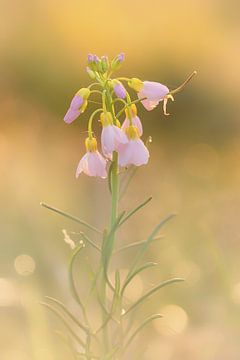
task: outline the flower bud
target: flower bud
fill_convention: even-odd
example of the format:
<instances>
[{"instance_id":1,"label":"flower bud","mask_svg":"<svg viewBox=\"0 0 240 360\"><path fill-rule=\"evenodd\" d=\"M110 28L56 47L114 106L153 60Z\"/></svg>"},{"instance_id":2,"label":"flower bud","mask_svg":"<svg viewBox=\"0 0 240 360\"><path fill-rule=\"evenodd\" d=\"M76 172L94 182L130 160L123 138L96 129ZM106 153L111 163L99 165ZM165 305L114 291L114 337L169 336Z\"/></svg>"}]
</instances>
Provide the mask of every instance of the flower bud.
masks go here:
<instances>
[{"instance_id":1,"label":"flower bud","mask_svg":"<svg viewBox=\"0 0 240 360\"><path fill-rule=\"evenodd\" d=\"M137 92L139 92L143 87L143 83L140 79L136 78L133 78L129 80L128 85Z\"/></svg>"},{"instance_id":2,"label":"flower bud","mask_svg":"<svg viewBox=\"0 0 240 360\"><path fill-rule=\"evenodd\" d=\"M93 55L92 54L88 54L88 64L90 65L93 61Z\"/></svg>"},{"instance_id":3,"label":"flower bud","mask_svg":"<svg viewBox=\"0 0 240 360\"><path fill-rule=\"evenodd\" d=\"M112 83L113 88L115 93L118 98L124 99L126 96L126 90L122 83L121 82L117 80L113 80Z\"/></svg>"},{"instance_id":4,"label":"flower bud","mask_svg":"<svg viewBox=\"0 0 240 360\"><path fill-rule=\"evenodd\" d=\"M86 70L90 78L93 80L96 78L94 71L93 71L88 67L87 66Z\"/></svg>"},{"instance_id":5,"label":"flower bud","mask_svg":"<svg viewBox=\"0 0 240 360\"><path fill-rule=\"evenodd\" d=\"M109 61L107 56L102 56L101 58L101 62L103 73L107 72L109 68Z\"/></svg>"},{"instance_id":6,"label":"flower bud","mask_svg":"<svg viewBox=\"0 0 240 360\"><path fill-rule=\"evenodd\" d=\"M123 54L125 53L122 53L118 55L112 60L111 65L112 70L114 71L120 68L121 65L124 60L125 55Z\"/></svg>"}]
</instances>

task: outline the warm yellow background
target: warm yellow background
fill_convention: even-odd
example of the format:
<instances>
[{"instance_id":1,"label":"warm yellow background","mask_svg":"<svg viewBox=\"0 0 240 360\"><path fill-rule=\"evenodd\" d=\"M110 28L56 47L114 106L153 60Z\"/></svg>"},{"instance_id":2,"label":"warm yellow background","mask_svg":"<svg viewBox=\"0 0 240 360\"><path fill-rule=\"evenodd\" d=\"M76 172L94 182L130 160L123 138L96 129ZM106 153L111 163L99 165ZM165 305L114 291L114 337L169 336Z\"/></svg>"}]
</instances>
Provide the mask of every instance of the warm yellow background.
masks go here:
<instances>
[{"instance_id":1,"label":"warm yellow background","mask_svg":"<svg viewBox=\"0 0 240 360\"><path fill-rule=\"evenodd\" d=\"M239 216L240 208L240 159L239 92L240 79L239 62L239 2L232 0L113 1L49 0L0 0L0 92L1 126L0 138L1 254L0 277L0 359L5 360L70 360L70 355L54 333L54 329L61 329L61 324L37 303L46 295L56 296L74 309L74 305L68 293L66 265L70 250L63 240L62 230L79 231L80 227L39 207L41 200L71 212L101 227L108 222L109 208L109 196L104 181L81 177L76 181L74 174L76 165L82 154L88 112L72 126L67 126L62 119L74 92L89 82L84 69L88 52L113 56L123 51L126 55L126 62L118 74L163 82L171 88L176 86L193 70L198 70L198 75L169 107L172 117L164 118L160 107L148 114L141 106L139 113L145 128L144 136L153 135L150 164L138 172L121 204L122 208L130 209L150 194L154 197L152 203L132 220L121 233L118 242L143 240L160 218L171 212L178 212L178 217L163 230L165 237L151 248L147 258L159 262L159 268L137 280L129 296L134 298L157 281L173 276L184 276L187 282L166 289L152 298L139 312L161 311L166 317L153 324L142 339L146 342L145 360L238 360L240 352L239 338L240 322L240 273L239 262L240 240ZM126 257L118 266L127 267Z\"/></svg>"}]
</instances>

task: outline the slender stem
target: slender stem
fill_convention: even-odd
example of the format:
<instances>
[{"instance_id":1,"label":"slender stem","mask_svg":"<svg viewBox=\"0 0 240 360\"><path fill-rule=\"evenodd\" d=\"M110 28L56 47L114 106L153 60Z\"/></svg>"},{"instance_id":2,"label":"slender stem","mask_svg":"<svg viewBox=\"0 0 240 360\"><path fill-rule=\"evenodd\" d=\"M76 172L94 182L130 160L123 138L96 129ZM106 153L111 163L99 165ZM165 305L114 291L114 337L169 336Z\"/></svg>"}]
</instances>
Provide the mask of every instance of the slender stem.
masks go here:
<instances>
[{"instance_id":1,"label":"slender stem","mask_svg":"<svg viewBox=\"0 0 240 360\"><path fill-rule=\"evenodd\" d=\"M171 90L169 94L174 94L180 92L191 80L197 73L197 71L193 71L192 73L180 86L173 90Z\"/></svg>"},{"instance_id":2,"label":"slender stem","mask_svg":"<svg viewBox=\"0 0 240 360\"><path fill-rule=\"evenodd\" d=\"M118 153L116 152L113 153L113 158L112 160L113 162L111 174L112 201L111 212L111 227L113 227L116 221L116 220L118 213L118 207L119 187L119 183L118 164Z\"/></svg>"}]
</instances>

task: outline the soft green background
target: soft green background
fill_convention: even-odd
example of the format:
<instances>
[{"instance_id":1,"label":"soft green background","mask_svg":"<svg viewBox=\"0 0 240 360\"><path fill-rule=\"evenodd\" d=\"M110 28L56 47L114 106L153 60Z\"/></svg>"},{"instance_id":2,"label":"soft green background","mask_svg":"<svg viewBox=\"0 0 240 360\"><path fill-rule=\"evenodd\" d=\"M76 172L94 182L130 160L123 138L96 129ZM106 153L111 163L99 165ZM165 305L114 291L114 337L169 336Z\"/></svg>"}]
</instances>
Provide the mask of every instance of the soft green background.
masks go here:
<instances>
[{"instance_id":1,"label":"soft green background","mask_svg":"<svg viewBox=\"0 0 240 360\"><path fill-rule=\"evenodd\" d=\"M139 115L144 123L144 138L152 134L151 160L148 166L140 168L121 204L123 209L130 209L149 195L153 195L153 201L123 229L118 239L118 245L132 241L143 240L160 218L171 212L177 212L179 216L164 229L165 237L151 248L147 258L160 262L157 270L137 280L128 296L133 299L156 282L174 275L186 277L186 283L167 288L150 300L140 311L139 317L154 310L165 314L165 319L150 327L142 339L146 344L145 360L239 360L240 301L239 244L240 177L239 162L240 158L239 93L240 78L239 63L239 2L232 0L140 1L22 0L0 0L0 97L1 119L0 148L1 244L0 285L0 358L4 360L63 360L71 358L65 346L61 345L53 330L62 328L60 323L37 303L47 294L63 300L75 311L75 305L68 293L66 265L71 251L63 240L62 230L79 231L80 227L39 207L41 200L71 212L101 227L107 223L109 214L109 197L105 181L81 177L77 181L74 176L76 166L83 152L84 132L89 111L71 126L67 126L62 119L73 94L89 81L84 71L88 52L113 56L123 51L126 55L126 62L118 74L159 81L174 89L192 70L198 70L198 75L168 108L172 115L165 119L159 107L149 114L140 106ZM124 269L132 257L132 253L117 263ZM31 257L18 257L25 254Z\"/></svg>"}]
</instances>

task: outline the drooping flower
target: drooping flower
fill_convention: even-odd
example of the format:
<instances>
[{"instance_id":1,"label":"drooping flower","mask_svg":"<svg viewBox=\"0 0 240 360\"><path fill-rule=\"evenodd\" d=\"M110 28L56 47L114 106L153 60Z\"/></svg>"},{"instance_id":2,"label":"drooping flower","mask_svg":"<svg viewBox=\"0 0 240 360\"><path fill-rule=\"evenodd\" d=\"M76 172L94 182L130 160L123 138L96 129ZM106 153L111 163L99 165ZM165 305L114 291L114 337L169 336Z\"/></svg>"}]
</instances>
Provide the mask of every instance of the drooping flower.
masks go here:
<instances>
[{"instance_id":1,"label":"drooping flower","mask_svg":"<svg viewBox=\"0 0 240 360\"><path fill-rule=\"evenodd\" d=\"M137 127L139 131L139 135L142 136L143 132L143 129L141 121L137 115L137 109L135 104L132 104L130 108L125 110L126 117L122 125L122 130L124 130L130 126L130 121L129 117L131 117L131 121L132 125ZM130 110L130 115L129 113Z\"/></svg>"},{"instance_id":2,"label":"drooping flower","mask_svg":"<svg viewBox=\"0 0 240 360\"><path fill-rule=\"evenodd\" d=\"M102 151L105 156L110 157L113 151L117 151L120 144L124 144L128 142L128 139L125 133L117 126L113 124L113 120L112 115L109 111L105 113L101 113L100 118L103 128L102 127L101 139Z\"/></svg>"},{"instance_id":3,"label":"drooping flower","mask_svg":"<svg viewBox=\"0 0 240 360\"><path fill-rule=\"evenodd\" d=\"M87 106L87 100L90 94L90 90L87 88L82 88L76 93L72 100L69 108L67 112L64 117L64 121L68 124L71 124L80 114L84 112Z\"/></svg>"},{"instance_id":4,"label":"drooping flower","mask_svg":"<svg viewBox=\"0 0 240 360\"><path fill-rule=\"evenodd\" d=\"M78 177L82 172L89 176L94 176L98 177L105 178L107 177L106 164L106 159L101 155L97 149L97 142L96 138L92 137L88 137L85 141L86 151L85 155L82 157L78 165L76 172L76 177Z\"/></svg>"},{"instance_id":5,"label":"drooping flower","mask_svg":"<svg viewBox=\"0 0 240 360\"><path fill-rule=\"evenodd\" d=\"M140 79L134 78L132 78L128 83L130 87L134 89L137 93L139 99L144 99L141 101L144 107L149 111L153 110L159 103L159 102L164 101L164 115L168 115L166 111L166 104L168 99L170 98L173 100L172 96L170 96L170 92L167 86L157 82L147 81L143 81L143 83Z\"/></svg>"},{"instance_id":6,"label":"drooping flower","mask_svg":"<svg viewBox=\"0 0 240 360\"><path fill-rule=\"evenodd\" d=\"M117 80L114 80L113 83L113 88L115 93L117 97L122 99L126 98L126 90L125 88L121 82Z\"/></svg>"},{"instance_id":7,"label":"drooping flower","mask_svg":"<svg viewBox=\"0 0 240 360\"><path fill-rule=\"evenodd\" d=\"M138 92L138 95L139 99L147 98L141 101L143 105L148 111L152 110L158 105L160 101L163 101L168 94L169 93L169 89L164 85L157 82L145 81L144 80L142 89Z\"/></svg>"},{"instance_id":8,"label":"drooping flower","mask_svg":"<svg viewBox=\"0 0 240 360\"><path fill-rule=\"evenodd\" d=\"M128 142L125 144L121 144L118 149L118 162L120 166L124 167L130 165L140 166L146 164L147 164L149 157L149 152L147 148L143 142L140 138L139 129L135 126L130 125L125 131L128 138Z\"/></svg>"}]
</instances>

